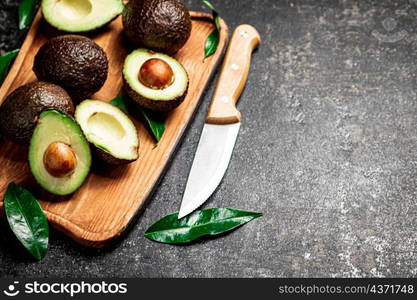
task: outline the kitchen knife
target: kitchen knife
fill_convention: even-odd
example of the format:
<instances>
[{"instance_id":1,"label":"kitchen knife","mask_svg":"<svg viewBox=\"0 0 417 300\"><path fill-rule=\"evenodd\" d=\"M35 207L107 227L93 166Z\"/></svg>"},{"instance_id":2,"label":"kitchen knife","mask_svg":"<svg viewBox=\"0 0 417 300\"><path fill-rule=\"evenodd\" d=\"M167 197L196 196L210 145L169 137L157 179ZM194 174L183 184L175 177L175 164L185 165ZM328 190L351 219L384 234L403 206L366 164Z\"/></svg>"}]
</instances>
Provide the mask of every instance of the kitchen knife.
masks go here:
<instances>
[{"instance_id":1,"label":"kitchen knife","mask_svg":"<svg viewBox=\"0 0 417 300\"><path fill-rule=\"evenodd\" d=\"M192 212L204 203L212 194L220 183L227 169L240 128L241 113L236 109L236 104L243 90L246 83L250 67L252 51L261 43L260 35L254 27L249 25L239 25L234 32L225 57L220 76L209 110L208 114L200 139L185 189L178 218L184 217Z\"/></svg>"}]
</instances>

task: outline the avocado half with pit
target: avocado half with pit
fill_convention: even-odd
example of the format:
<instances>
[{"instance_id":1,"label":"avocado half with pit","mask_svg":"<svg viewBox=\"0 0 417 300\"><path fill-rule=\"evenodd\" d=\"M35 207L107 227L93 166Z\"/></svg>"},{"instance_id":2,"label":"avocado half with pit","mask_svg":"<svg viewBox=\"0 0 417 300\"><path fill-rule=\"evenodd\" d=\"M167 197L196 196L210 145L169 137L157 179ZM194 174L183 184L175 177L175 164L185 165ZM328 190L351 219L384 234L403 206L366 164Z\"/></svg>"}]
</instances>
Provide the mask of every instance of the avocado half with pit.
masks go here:
<instances>
[{"instance_id":1,"label":"avocado half with pit","mask_svg":"<svg viewBox=\"0 0 417 300\"><path fill-rule=\"evenodd\" d=\"M76 123L72 117L55 110L46 110L41 113L30 143L29 152L29 166L34 177L41 187L53 194L62 196L71 194L77 190L83 183L88 176L91 164L91 155L89 143L85 138L80 126Z\"/></svg>"},{"instance_id":2,"label":"avocado half with pit","mask_svg":"<svg viewBox=\"0 0 417 300\"><path fill-rule=\"evenodd\" d=\"M187 94L189 82L189 78L187 72L180 62L172 57L161 53L157 53L147 49L142 48L134 51L127 57L124 64L123 73L126 91L129 97L144 107L152 110L165 112L173 109L180 105L184 100Z\"/></svg>"},{"instance_id":3,"label":"avocado half with pit","mask_svg":"<svg viewBox=\"0 0 417 300\"><path fill-rule=\"evenodd\" d=\"M124 6L122 0L42 0L41 7L44 18L50 25L59 30L74 33L79 33L92 31L108 24L123 12Z\"/></svg>"},{"instance_id":4,"label":"avocado half with pit","mask_svg":"<svg viewBox=\"0 0 417 300\"><path fill-rule=\"evenodd\" d=\"M118 108L106 102L95 100L85 100L76 107L75 118L80 125L88 141L93 145L96 150L98 157L108 164L117 165L130 163L138 159L139 141L137 131L135 126L128 116Z\"/></svg>"},{"instance_id":5,"label":"avocado half with pit","mask_svg":"<svg viewBox=\"0 0 417 300\"><path fill-rule=\"evenodd\" d=\"M0 107L0 131L2 136L18 144L25 145L29 144L31 138L39 116L42 111L49 108L59 110L67 114L73 115L74 111L74 106L71 98L65 90L59 86L47 82L35 81L21 86L15 90L8 96Z\"/></svg>"}]
</instances>

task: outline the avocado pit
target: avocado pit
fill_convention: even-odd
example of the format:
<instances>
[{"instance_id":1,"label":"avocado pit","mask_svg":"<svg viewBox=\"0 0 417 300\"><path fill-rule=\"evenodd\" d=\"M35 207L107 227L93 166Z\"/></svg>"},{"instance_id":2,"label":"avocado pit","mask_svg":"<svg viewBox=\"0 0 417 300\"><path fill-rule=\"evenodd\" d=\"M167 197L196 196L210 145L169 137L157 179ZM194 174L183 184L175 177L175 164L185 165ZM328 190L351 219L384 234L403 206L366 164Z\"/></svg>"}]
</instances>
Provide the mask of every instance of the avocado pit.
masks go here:
<instances>
[{"instance_id":1,"label":"avocado pit","mask_svg":"<svg viewBox=\"0 0 417 300\"><path fill-rule=\"evenodd\" d=\"M72 174L76 167L77 160L74 152L70 146L62 142L54 142L49 145L45 151L44 155L43 160L44 165L49 174L55 177L64 177Z\"/></svg>"},{"instance_id":2,"label":"avocado pit","mask_svg":"<svg viewBox=\"0 0 417 300\"><path fill-rule=\"evenodd\" d=\"M149 88L159 90L164 89L169 86L174 82L174 73L170 65L163 60L158 58L151 58L144 63L141 67L139 73L139 81L144 85Z\"/></svg>"}]
</instances>

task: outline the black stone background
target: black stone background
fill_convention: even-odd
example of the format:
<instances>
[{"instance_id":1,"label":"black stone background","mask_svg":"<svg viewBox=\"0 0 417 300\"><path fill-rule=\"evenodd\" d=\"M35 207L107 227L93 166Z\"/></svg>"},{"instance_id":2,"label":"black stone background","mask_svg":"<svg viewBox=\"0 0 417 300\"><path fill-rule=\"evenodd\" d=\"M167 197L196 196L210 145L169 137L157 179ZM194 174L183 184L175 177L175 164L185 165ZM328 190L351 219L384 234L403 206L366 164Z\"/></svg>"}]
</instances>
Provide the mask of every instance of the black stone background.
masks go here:
<instances>
[{"instance_id":1,"label":"black stone background","mask_svg":"<svg viewBox=\"0 0 417 300\"><path fill-rule=\"evenodd\" d=\"M232 161L223 182L205 207L230 207L264 212L263 217L229 234L185 246L171 246L154 243L143 238L144 232L154 221L178 209L214 84L210 88L172 164L144 213L120 242L111 248L98 250L83 248L53 230L48 256L42 262L33 262L17 243L8 230L4 218L0 220L0 276L133 277L278 277L389 276L417 276L417 153L416 50L417 0L400 1L380 0L345 1L339 0L250 0L212 0L232 29L240 23L250 23L258 28L263 38L263 45L254 55L250 77L239 106L243 116L243 123ZM4 51L18 48L25 35L17 31L17 0L2 0L0 15L0 50ZM186 4L193 10L206 10L199 0L186 0Z\"/></svg>"}]
</instances>

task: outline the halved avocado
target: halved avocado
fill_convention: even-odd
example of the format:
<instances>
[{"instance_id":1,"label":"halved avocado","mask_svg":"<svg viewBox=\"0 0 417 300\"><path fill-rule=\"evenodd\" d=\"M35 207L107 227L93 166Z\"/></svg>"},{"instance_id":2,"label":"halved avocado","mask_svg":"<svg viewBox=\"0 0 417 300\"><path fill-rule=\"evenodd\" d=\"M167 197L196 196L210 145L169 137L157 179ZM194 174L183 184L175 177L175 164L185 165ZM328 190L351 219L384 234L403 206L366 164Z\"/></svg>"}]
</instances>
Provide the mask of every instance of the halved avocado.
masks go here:
<instances>
[{"instance_id":1,"label":"halved avocado","mask_svg":"<svg viewBox=\"0 0 417 300\"><path fill-rule=\"evenodd\" d=\"M32 137L29 149L29 165L32 173L39 185L49 192L56 195L68 195L76 191L83 183L89 173L91 162L91 155L89 143L85 138L80 126L71 117L56 110L46 110L41 113Z\"/></svg>"},{"instance_id":2,"label":"halved avocado","mask_svg":"<svg viewBox=\"0 0 417 300\"><path fill-rule=\"evenodd\" d=\"M157 53L150 50L141 48L134 51L126 58L124 65L123 73L125 81L126 92L131 98L142 106L149 109L157 111L169 111L180 105L184 100L188 90L189 79L187 72L180 62L169 56L161 53Z\"/></svg>"},{"instance_id":3,"label":"halved avocado","mask_svg":"<svg viewBox=\"0 0 417 300\"><path fill-rule=\"evenodd\" d=\"M118 108L108 103L96 100L85 100L76 107L75 118L80 125L88 141L96 148L98 157L107 163L114 165L126 164L134 161L138 159L139 141L137 131L135 126L128 116Z\"/></svg>"},{"instance_id":4,"label":"halved avocado","mask_svg":"<svg viewBox=\"0 0 417 300\"><path fill-rule=\"evenodd\" d=\"M124 6L122 0L42 0L41 6L43 15L47 22L52 26L62 31L74 33L88 32L99 28L107 24L113 20L123 12Z\"/></svg>"}]
</instances>

